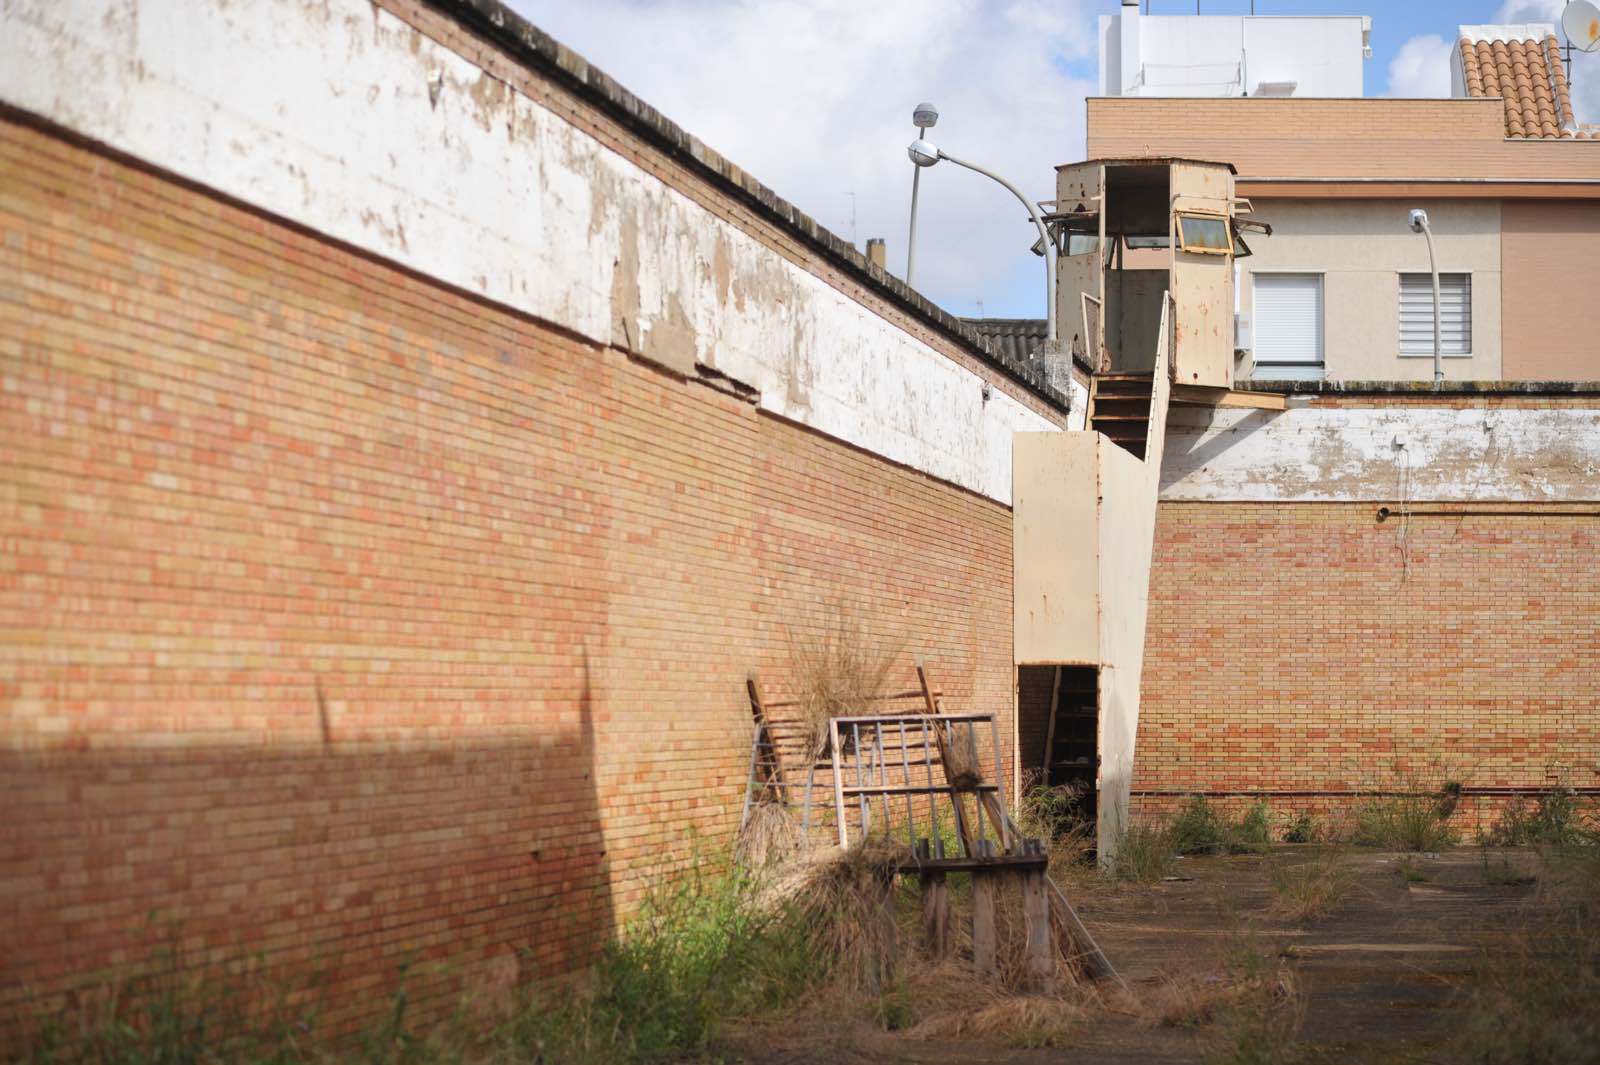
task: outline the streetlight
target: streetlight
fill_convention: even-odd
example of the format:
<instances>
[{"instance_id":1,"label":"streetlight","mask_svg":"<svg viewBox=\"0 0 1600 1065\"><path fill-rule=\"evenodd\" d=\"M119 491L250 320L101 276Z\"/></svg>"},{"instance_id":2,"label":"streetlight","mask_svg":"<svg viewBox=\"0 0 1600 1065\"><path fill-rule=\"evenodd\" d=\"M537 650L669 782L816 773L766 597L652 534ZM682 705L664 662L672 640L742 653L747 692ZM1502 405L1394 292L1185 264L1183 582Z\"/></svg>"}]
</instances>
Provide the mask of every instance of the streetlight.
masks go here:
<instances>
[{"instance_id":1,"label":"streetlight","mask_svg":"<svg viewBox=\"0 0 1600 1065\"><path fill-rule=\"evenodd\" d=\"M1435 256L1435 251L1426 211L1421 209L1411 209L1409 216L1409 227L1414 232L1424 234L1429 254L1432 283L1434 336L1433 348L1434 356L1434 382L1436 389L1443 382L1442 359L1442 327L1440 285Z\"/></svg>"},{"instance_id":2,"label":"streetlight","mask_svg":"<svg viewBox=\"0 0 1600 1065\"><path fill-rule=\"evenodd\" d=\"M910 224L905 281L908 287L912 286L913 280L919 184L921 167L914 168L913 188L911 201ZM919 140L925 135L926 131L936 125L939 113L933 104L924 102L916 106L913 113L913 120Z\"/></svg>"},{"instance_id":3,"label":"streetlight","mask_svg":"<svg viewBox=\"0 0 1600 1065\"><path fill-rule=\"evenodd\" d=\"M943 160L974 171L1001 184L1022 202L1039 231L1040 240L1035 249L1041 251L1045 263L1047 306L1047 342L1052 344L1057 340L1054 245L1036 206L1014 184L997 174L981 166L952 156L920 137L908 147L908 155L918 169L930 167Z\"/></svg>"}]
</instances>

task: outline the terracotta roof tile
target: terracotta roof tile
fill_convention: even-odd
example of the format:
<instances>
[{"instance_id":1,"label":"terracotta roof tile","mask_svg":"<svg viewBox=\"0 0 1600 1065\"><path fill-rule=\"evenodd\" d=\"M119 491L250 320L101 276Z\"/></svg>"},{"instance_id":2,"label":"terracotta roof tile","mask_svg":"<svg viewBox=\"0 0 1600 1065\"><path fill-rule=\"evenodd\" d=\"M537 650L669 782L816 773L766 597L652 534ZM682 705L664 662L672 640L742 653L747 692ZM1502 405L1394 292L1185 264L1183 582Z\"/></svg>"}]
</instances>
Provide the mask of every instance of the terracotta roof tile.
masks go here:
<instances>
[{"instance_id":1,"label":"terracotta roof tile","mask_svg":"<svg viewBox=\"0 0 1600 1065\"><path fill-rule=\"evenodd\" d=\"M1569 84L1559 57L1557 39L1551 34L1542 40L1472 40L1464 36L1459 41L1464 81L1468 96L1484 98L1501 97L1504 103L1506 132L1508 137L1587 139L1584 131L1575 131Z\"/></svg>"}]
</instances>

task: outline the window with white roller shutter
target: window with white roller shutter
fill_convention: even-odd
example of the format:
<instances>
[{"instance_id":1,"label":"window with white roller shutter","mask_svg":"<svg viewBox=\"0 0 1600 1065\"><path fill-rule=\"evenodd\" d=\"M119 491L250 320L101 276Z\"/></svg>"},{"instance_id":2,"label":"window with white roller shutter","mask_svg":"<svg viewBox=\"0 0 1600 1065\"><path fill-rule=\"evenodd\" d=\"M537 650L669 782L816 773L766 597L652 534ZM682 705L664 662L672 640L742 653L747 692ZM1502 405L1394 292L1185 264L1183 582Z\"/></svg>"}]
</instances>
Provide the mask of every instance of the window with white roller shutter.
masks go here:
<instances>
[{"instance_id":1,"label":"window with white roller shutter","mask_svg":"<svg viewBox=\"0 0 1600 1065\"><path fill-rule=\"evenodd\" d=\"M1399 277L1399 353L1404 356L1432 356L1434 339L1433 298L1431 275L1427 273L1401 273ZM1471 355L1471 275L1467 273L1440 273L1441 355Z\"/></svg>"},{"instance_id":2,"label":"window with white roller shutter","mask_svg":"<svg viewBox=\"0 0 1600 1065\"><path fill-rule=\"evenodd\" d=\"M1256 364L1254 376L1264 379L1283 378L1321 378L1324 370L1324 324L1323 275L1315 273L1257 273L1253 276L1253 357Z\"/></svg>"}]
</instances>

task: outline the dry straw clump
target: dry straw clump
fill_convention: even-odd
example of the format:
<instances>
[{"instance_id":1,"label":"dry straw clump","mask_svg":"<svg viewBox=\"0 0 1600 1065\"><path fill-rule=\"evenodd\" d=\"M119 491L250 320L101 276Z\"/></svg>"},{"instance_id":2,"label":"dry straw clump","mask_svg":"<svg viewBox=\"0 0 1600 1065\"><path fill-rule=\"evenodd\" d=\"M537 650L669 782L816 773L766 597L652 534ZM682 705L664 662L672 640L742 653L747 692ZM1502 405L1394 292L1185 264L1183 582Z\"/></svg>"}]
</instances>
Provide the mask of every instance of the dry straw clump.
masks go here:
<instances>
[{"instance_id":1,"label":"dry straw clump","mask_svg":"<svg viewBox=\"0 0 1600 1065\"><path fill-rule=\"evenodd\" d=\"M800 936L816 975L843 991L854 992L880 987L884 961L895 947L896 931L884 921L885 901L894 890L895 869L910 858L910 848L876 837L869 837L846 850L835 847L801 854L792 862L773 868L761 894L761 903L770 910L783 912Z\"/></svg>"},{"instance_id":2,"label":"dry straw clump","mask_svg":"<svg viewBox=\"0 0 1600 1065\"><path fill-rule=\"evenodd\" d=\"M973 973L969 963L952 961L918 967L907 978L906 997L917 1018L905 1031L908 1037L927 1040L990 1039L1021 1047L1063 1046L1092 1011L1092 1006L1075 998L1058 995L1015 995Z\"/></svg>"},{"instance_id":3,"label":"dry straw clump","mask_svg":"<svg viewBox=\"0 0 1600 1065\"><path fill-rule=\"evenodd\" d=\"M866 610L852 600L843 598L824 603L785 628L800 726L813 758L829 754L829 721L834 717L864 716L875 712L874 703L887 693L889 674L902 649L901 643L877 633L865 620Z\"/></svg>"},{"instance_id":4,"label":"dry straw clump","mask_svg":"<svg viewBox=\"0 0 1600 1065\"><path fill-rule=\"evenodd\" d=\"M801 850L804 842L801 827L788 807L777 801L760 801L751 806L749 815L739 833L735 846L735 860L746 869L759 870L790 858Z\"/></svg>"}]
</instances>

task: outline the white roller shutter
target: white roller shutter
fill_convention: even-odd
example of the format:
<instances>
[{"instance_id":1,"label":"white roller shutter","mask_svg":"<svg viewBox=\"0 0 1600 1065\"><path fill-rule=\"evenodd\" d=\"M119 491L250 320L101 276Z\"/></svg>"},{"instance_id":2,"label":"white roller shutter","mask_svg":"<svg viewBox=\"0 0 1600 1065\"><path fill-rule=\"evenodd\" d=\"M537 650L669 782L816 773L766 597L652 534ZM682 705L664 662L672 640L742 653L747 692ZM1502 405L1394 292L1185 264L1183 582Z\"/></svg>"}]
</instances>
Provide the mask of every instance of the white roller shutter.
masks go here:
<instances>
[{"instance_id":1,"label":"white roller shutter","mask_svg":"<svg viewBox=\"0 0 1600 1065\"><path fill-rule=\"evenodd\" d=\"M1431 355L1433 351L1433 304L1431 274L1400 274L1399 326L1401 355ZM1470 273L1440 273L1441 353L1447 355L1466 355L1471 353L1471 292Z\"/></svg>"},{"instance_id":2,"label":"white roller shutter","mask_svg":"<svg viewBox=\"0 0 1600 1065\"><path fill-rule=\"evenodd\" d=\"M1324 360L1323 329L1323 280L1321 274L1287 274L1257 273L1253 276L1254 304L1254 358L1257 363L1321 364Z\"/></svg>"}]
</instances>

